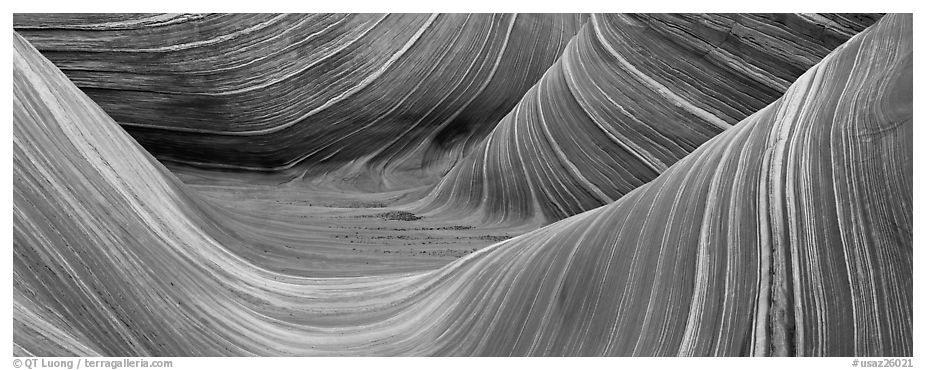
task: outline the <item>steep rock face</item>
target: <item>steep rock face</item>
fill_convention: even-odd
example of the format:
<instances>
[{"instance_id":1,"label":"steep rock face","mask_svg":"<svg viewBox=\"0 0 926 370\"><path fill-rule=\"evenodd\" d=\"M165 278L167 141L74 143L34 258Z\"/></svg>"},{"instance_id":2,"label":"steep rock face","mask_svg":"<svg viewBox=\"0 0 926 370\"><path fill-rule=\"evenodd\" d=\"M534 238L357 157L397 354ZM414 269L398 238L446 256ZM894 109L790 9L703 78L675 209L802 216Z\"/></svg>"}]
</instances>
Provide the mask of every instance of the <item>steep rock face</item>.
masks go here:
<instances>
[{"instance_id":1,"label":"steep rock face","mask_svg":"<svg viewBox=\"0 0 926 370\"><path fill-rule=\"evenodd\" d=\"M455 166L417 209L422 212L443 213L480 213L487 223L538 217L553 221L611 202L652 179L712 137L780 97L790 83L839 44L877 20L877 16L767 15L613 15L594 15L568 46L559 60L471 154Z\"/></svg>"},{"instance_id":2,"label":"steep rock face","mask_svg":"<svg viewBox=\"0 0 926 370\"><path fill-rule=\"evenodd\" d=\"M379 169L407 161L411 167L425 166L448 155L452 157L482 139L554 61L587 17L581 15L443 14L439 15L321 14L131 15L42 15L17 14L13 26L157 158L201 166L281 171L307 159L313 164L368 160Z\"/></svg>"},{"instance_id":3,"label":"steep rock face","mask_svg":"<svg viewBox=\"0 0 926 370\"><path fill-rule=\"evenodd\" d=\"M451 354L510 355L783 355L912 356L912 15L889 15L830 54L793 83L783 97L702 145L653 180L612 203L490 247L434 271L400 275L328 279L299 278L258 268L226 249L234 240L196 206L201 202L22 38L14 36L14 352L22 354L186 355Z\"/></svg>"}]
</instances>

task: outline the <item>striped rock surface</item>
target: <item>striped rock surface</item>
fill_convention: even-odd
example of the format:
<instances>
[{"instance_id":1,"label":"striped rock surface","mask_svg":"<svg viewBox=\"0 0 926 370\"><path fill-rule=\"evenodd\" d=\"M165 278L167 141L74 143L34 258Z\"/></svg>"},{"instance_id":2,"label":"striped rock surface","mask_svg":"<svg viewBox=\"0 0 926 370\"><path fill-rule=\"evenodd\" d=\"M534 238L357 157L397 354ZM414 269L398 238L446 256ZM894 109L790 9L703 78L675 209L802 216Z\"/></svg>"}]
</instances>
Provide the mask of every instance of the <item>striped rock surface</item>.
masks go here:
<instances>
[{"instance_id":1,"label":"striped rock surface","mask_svg":"<svg viewBox=\"0 0 926 370\"><path fill-rule=\"evenodd\" d=\"M432 271L382 276L319 279L293 276L259 268L231 251L234 235L200 205L205 203L162 166L22 38L14 36L14 353L41 355L369 355L785 355L912 356L912 15L888 15L823 59L794 82L784 96L709 141L647 183L614 202L491 246Z\"/></svg>"},{"instance_id":2,"label":"striped rock surface","mask_svg":"<svg viewBox=\"0 0 926 370\"><path fill-rule=\"evenodd\" d=\"M709 139L780 97L791 82L845 40L874 22L878 16L812 15L777 14L773 15L641 15L592 15L558 60L477 148L453 168L423 203L414 207L422 213L443 214L465 209L489 223L538 217L552 222L611 202L650 180Z\"/></svg>"},{"instance_id":3,"label":"striped rock surface","mask_svg":"<svg viewBox=\"0 0 926 370\"><path fill-rule=\"evenodd\" d=\"M459 156L464 148L477 144L514 105L556 59L584 21L585 15L395 14L78 15L17 14L13 26L158 159L201 166L285 171L303 160L317 166L323 163L343 164L361 160L378 170L415 168Z\"/></svg>"}]
</instances>

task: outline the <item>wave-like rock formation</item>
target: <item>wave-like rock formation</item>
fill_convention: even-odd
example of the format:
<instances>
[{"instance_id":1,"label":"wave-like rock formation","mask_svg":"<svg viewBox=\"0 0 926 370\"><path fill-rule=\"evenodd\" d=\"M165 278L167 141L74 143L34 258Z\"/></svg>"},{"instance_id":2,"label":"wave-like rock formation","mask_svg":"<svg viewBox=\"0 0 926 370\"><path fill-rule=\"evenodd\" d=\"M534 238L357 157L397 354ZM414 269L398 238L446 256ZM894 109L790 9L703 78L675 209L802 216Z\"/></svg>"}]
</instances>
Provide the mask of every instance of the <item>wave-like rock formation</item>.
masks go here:
<instances>
[{"instance_id":1,"label":"wave-like rock formation","mask_svg":"<svg viewBox=\"0 0 926 370\"><path fill-rule=\"evenodd\" d=\"M14 36L14 353L41 355L779 355L912 356L912 15L889 15L832 52L794 82L779 99L714 137L643 185L611 203L486 248L434 270L390 275L325 279L295 276L258 267L229 247L236 235L204 209L206 203L148 153L22 37Z\"/></svg>"},{"instance_id":2,"label":"wave-like rock formation","mask_svg":"<svg viewBox=\"0 0 926 370\"><path fill-rule=\"evenodd\" d=\"M581 15L446 14L434 15L396 14L224 14L204 15L88 15L17 14L13 26L157 158L200 166L263 170L287 170L300 162L345 164L356 160L369 161L374 168L412 168L458 157L465 148L477 144L513 106L555 60L586 18Z\"/></svg>"},{"instance_id":3,"label":"wave-like rock formation","mask_svg":"<svg viewBox=\"0 0 926 370\"><path fill-rule=\"evenodd\" d=\"M780 97L791 82L845 40L876 21L877 16L745 15L647 15L615 14L593 15L557 61L483 142L445 177L418 211L437 213L448 209L452 214L462 209L489 222L535 217L554 221L609 203L649 181L709 139Z\"/></svg>"}]
</instances>

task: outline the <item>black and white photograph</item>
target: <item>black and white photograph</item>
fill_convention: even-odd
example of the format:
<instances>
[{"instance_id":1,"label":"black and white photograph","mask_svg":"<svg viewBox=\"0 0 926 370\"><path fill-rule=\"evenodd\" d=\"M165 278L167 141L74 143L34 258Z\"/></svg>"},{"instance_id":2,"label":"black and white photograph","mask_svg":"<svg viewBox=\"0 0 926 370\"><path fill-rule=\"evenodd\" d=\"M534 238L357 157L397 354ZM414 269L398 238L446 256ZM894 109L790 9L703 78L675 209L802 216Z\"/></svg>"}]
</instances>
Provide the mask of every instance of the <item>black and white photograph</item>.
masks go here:
<instances>
[{"instance_id":1,"label":"black and white photograph","mask_svg":"<svg viewBox=\"0 0 926 370\"><path fill-rule=\"evenodd\" d=\"M234 366L277 368L343 367L335 358L427 357L429 370L469 357L525 359L486 366L536 367L528 357L557 357L556 366L632 367L762 367L759 357L801 357L813 362L776 362L775 368L913 368L914 362L914 165L913 85L914 13L907 12L680 12L623 12L619 3L586 12L497 12L493 10L393 12L388 4L332 12L308 2L283 13L269 5L245 12L125 13L99 5L84 11L12 12L12 219L7 224L11 239L11 365L16 369L219 368Z\"/></svg>"}]
</instances>

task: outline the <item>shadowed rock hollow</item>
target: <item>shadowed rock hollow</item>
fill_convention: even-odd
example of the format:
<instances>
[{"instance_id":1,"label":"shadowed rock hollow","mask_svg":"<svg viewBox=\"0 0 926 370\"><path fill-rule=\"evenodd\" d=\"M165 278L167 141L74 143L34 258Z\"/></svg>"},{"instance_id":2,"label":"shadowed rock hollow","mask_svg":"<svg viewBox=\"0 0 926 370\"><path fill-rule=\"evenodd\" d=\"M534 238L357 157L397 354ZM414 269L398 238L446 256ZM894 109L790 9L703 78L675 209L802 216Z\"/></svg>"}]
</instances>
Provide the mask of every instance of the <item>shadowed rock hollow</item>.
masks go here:
<instances>
[{"instance_id":1,"label":"shadowed rock hollow","mask_svg":"<svg viewBox=\"0 0 926 370\"><path fill-rule=\"evenodd\" d=\"M154 155L162 159L202 166L281 171L303 161L343 163L361 159L379 167L410 161L412 167L461 150L482 138L554 61L587 17L581 15L393 14L228 14L193 16L152 16L99 19L57 15L18 15L13 26Z\"/></svg>"},{"instance_id":2,"label":"shadowed rock hollow","mask_svg":"<svg viewBox=\"0 0 926 370\"><path fill-rule=\"evenodd\" d=\"M628 56L644 76L653 78L729 125L778 98L791 81L846 39L874 22L878 16L818 15L674 15L608 16L586 27L587 16L545 14L505 15L252 14L91 16L25 14L14 16L14 27L158 159L200 166L280 171L305 163L299 171L328 172L335 166L350 176L360 172L373 186L404 187L410 176L390 173L436 168L437 174L486 136L558 58L577 31L606 30L605 43L624 52L636 46L649 49ZM625 81L638 86L627 94L656 101L645 104L667 112L654 117L638 117L644 122L681 119L704 124L640 81ZM676 159L720 131L718 127L696 128L669 156ZM583 59L611 58L606 50L583 44L594 41L587 35L575 41L567 57L581 52ZM618 71L586 70L611 85L624 76ZM546 99L569 98L563 86L544 85L554 89ZM565 113L582 113L571 107L555 107ZM579 60L571 63L600 64L599 60ZM594 100L595 91L583 91L582 96ZM559 64L546 80L555 80Z\"/></svg>"}]
</instances>

